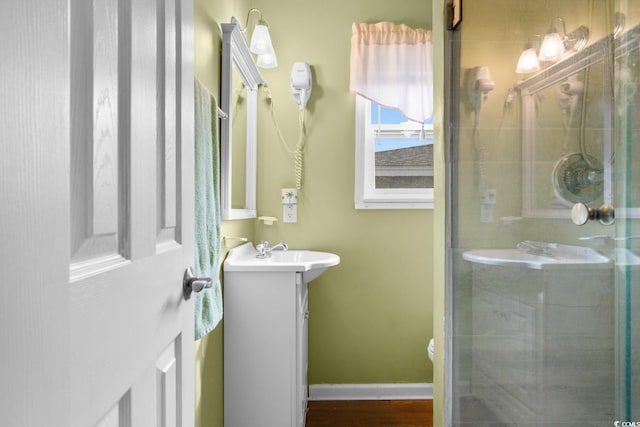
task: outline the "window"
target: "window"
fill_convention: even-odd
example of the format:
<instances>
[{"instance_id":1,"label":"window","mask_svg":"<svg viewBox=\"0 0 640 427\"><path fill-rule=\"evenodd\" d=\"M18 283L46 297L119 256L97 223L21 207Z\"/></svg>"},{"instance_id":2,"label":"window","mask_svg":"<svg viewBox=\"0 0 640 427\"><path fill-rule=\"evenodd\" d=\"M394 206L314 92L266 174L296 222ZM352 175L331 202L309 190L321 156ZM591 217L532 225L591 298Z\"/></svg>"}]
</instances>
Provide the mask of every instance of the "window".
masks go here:
<instances>
[{"instance_id":1,"label":"window","mask_svg":"<svg viewBox=\"0 0 640 427\"><path fill-rule=\"evenodd\" d=\"M385 107L356 94L356 156L355 205L356 209L428 209L433 208L433 124L431 119L423 124L410 121L399 111Z\"/></svg>"}]
</instances>

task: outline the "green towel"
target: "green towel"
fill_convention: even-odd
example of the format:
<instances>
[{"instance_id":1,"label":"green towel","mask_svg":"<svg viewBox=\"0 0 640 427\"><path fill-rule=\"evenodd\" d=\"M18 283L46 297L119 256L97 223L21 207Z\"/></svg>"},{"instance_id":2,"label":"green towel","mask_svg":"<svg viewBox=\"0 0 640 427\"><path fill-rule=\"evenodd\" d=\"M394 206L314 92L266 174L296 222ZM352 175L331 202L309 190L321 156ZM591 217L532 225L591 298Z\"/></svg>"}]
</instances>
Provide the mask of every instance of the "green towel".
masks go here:
<instances>
[{"instance_id":1,"label":"green towel","mask_svg":"<svg viewBox=\"0 0 640 427\"><path fill-rule=\"evenodd\" d=\"M194 301L195 323L195 339L198 340L213 330L222 318L223 311L219 269L220 269L220 199L218 133L217 126L217 108L214 100L206 88L196 80L195 85L195 268L195 275L199 277L210 277L213 282L211 288L205 289L195 295Z\"/></svg>"}]
</instances>

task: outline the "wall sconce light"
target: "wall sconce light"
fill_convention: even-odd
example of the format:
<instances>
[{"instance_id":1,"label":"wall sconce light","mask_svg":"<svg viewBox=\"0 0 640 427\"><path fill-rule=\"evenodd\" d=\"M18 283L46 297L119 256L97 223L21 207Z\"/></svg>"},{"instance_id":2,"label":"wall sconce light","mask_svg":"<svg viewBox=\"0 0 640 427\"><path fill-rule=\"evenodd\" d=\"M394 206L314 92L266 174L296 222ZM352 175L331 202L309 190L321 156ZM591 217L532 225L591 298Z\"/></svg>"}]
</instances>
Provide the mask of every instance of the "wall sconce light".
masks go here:
<instances>
[{"instance_id":1,"label":"wall sconce light","mask_svg":"<svg viewBox=\"0 0 640 427\"><path fill-rule=\"evenodd\" d=\"M586 26L581 26L567 35L566 31L564 18L556 17L552 21L542 41L538 58L541 61L555 61L561 58L568 51L577 51L583 48L587 43L589 31ZM557 29L554 25L554 21L560 21L562 25L563 36L560 35Z\"/></svg>"},{"instance_id":2,"label":"wall sconce light","mask_svg":"<svg viewBox=\"0 0 640 427\"><path fill-rule=\"evenodd\" d=\"M253 8L248 11L244 31L246 31L251 13L256 12L260 14L260 18L253 31L250 44L250 51L257 55L257 66L263 68L274 68L278 66L276 54L271 41L268 24L262 19L262 13L259 9Z\"/></svg>"},{"instance_id":3,"label":"wall sconce light","mask_svg":"<svg viewBox=\"0 0 640 427\"><path fill-rule=\"evenodd\" d=\"M555 61L565 54L565 49L563 41L557 29L553 24L556 19L561 21L563 29L563 34L567 34L564 29L565 25L563 18L555 18L551 23L545 34L540 47L539 60L544 61Z\"/></svg>"},{"instance_id":4,"label":"wall sconce light","mask_svg":"<svg viewBox=\"0 0 640 427\"><path fill-rule=\"evenodd\" d=\"M541 70L540 64L536 50L535 46L529 41L527 41L520 55L517 65L516 69L516 73L522 74L526 74L535 72ZM538 34L534 36L540 37Z\"/></svg>"}]
</instances>

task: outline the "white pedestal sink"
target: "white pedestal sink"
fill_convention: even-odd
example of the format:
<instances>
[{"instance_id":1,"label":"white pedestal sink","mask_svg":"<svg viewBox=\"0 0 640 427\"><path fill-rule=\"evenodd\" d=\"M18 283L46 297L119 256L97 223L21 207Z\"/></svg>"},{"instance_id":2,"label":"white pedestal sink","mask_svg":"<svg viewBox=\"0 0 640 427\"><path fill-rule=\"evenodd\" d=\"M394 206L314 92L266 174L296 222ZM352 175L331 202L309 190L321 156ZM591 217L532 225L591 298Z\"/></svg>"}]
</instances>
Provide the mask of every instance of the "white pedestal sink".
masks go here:
<instances>
[{"instance_id":1,"label":"white pedestal sink","mask_svg":"<svg viewBox=\"0 0 640 427\"><path fill-rule=\"evenodd\" d=\"M612 260L600 254L596 251L590 248L570 245L538 242L543 245L548 245L548 255L534 254L524 249L513 248L501 249L475 249L467 251L463 253L463 259L474 263L503 266L512 265L523 265L533 269L541 270L556 269L564 269L571 267L583 269L602 268L609 268L612 264Z\"/></svg>"},{"instance_id":2,"label":"white pedestal sink","mask_svg":"<svg viewBox=\"0 0 640 427\"><path fill-rule=\"evenodd\" d=\"M238 272L242 271L249 272L264 272L287 271L302 272L304 276L304 281L309 282L316 278L321 274L329 267L337 265L341 262L338 255L332 253L309 250L302 250L272 251L270 257L261 259L256 257L257 252L252 243L247 243L230 250L223 267L225 272Z\"/></svg>"},{"instance_id":3,"label":"white pedestal sink","mask_svg":"<svg viewBox=\"0 0 640 427\"><path fill-rule=\"evenodd\" d=\"M550 419L569 424L578 414L591 425L605 425L602 417L614 397L610 379L614 374L615 287L611 285L614 264L612 260L590 248L561 244L529 241L530 250L517 248L469 250L463 253L463 259L471 262L471 336L468 342L472 352L469 356L471 393L500 419L512 425L537 425L542 420Z\"/></svg>"},{"instance_id":4,"label":"white pedestal sink","mask_svg":"<svg viewBox=\"0 0 640 427\"><path fill-rule=\"evenodd\" d=\"M256 258L257 252L251 242L230 250L224 265L224 424L228 427L256 427L260 426L303 427L305 423L308 396L307 375L308 321L309 317L307 285L330 267L339 264L340 257L331 253L307 250L272 251L269 258Z\"/></svg>"}]
</instances>

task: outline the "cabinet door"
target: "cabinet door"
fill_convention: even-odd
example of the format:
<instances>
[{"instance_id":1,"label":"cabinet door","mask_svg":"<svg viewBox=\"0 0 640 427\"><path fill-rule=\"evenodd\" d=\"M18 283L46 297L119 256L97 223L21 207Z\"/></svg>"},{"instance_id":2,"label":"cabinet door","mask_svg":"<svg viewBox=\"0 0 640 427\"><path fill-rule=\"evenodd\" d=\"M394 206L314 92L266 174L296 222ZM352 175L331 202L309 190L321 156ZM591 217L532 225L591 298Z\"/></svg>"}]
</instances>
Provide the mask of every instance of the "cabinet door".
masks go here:
<instances>
[{"instance_id":1,"label":"cabinet door","mask_svg":"<svg viewBox=\"0 0 640 427\"><path fill-rule=\"evenodd\" d=\"M225 272L224 302L225 306L224 335L224 424L229 427L291 427L297 424L297 404L296 392L298 388L297 359L298 312L296 297L298 287L293 272Z\"/></svg>"},{"instance_id":2,"label":"cabinet door","mask_svg":"<svg viewBox=\"0 0 640 427\"><path fill-rule=\"evenodd\" d=\"M537 357L538 353L536 342L537 316L536 308L523 303L502 292L496 293L475 286L473 292L472 393L502 418L525 422L529 422L534 419L534 411L536 400Z\"/></svg>"}]
</instances>

